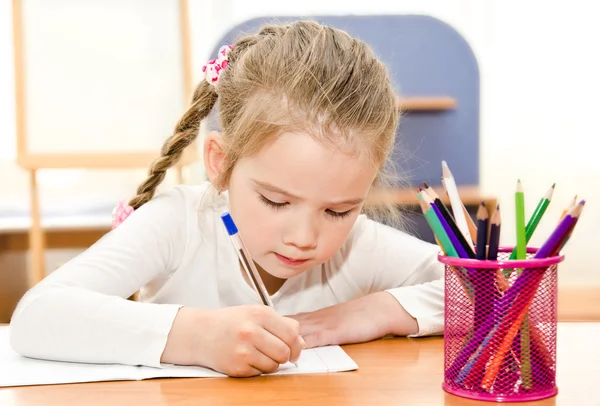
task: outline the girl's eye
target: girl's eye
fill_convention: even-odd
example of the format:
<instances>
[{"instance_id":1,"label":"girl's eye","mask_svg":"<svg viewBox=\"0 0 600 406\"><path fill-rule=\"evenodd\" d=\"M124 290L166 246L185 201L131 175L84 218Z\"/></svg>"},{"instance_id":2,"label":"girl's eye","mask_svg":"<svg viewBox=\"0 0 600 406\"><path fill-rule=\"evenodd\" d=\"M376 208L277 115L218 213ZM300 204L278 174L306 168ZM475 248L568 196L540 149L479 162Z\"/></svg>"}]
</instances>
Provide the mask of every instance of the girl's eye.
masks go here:
<instances>
[{"instance_id":1,"label":"girl's eye","mask_svg":"<svg viewBox=\"0 0 600 406\"><path fill-rule=\"evenodd\" d=\"M259 198L263 203L272 208L276 210L280 209L289 204L288 202L282 202L284 203L276 202L272 201L263 196L264 195L258 194Z\"/></svg>"},{"instance_id":2,"label":"girl's eye","mask_svg":"<svg viewBox=\"0 0 600 406\"><path fill-rule=\"evenodd\" d=\"M266 205L270 207L275 210L281 209L289 204L289 202L275 202L271 200L260 194L258 195L259 199ZM331 217L335 219L342 219L349 216L351 214L352 210L342 212L338 212L328 209L324 211Z\"/></svg>"},{"instance_id":3,"label":"girl's eye","mask_svg":"<svg viewBox=\"0 0 600 406\"><path fill-rule=\"evenodd\" d=\"M329 210L326 210L326 213L332 217L338 219L342 219L350 215L352 211L353 210L350 210L342 212L338 212L331 210L327 209Z\"/></svg>"}]
</instances>

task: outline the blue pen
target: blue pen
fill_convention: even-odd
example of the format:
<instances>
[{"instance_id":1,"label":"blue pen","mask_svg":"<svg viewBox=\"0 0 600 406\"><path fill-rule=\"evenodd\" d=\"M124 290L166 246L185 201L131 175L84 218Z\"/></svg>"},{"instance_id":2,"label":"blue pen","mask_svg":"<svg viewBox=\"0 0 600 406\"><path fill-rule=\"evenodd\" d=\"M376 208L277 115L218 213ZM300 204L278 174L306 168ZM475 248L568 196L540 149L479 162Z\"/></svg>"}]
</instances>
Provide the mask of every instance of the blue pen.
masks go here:
<instances>
[{"instance_id":1,"label":"blue pen","mask_svg":"<svg viewBox=\"0 0 600 406\"><path fill-rule=\"evenodd\" d=\"M274 308L268 293L252 259L249 252L246 247L231 216L227 211L220 216L230 237L236 249L238 256L251 283L258 294L263 304L272 308Z\"/></svg>"},{"instance_id":2,"label":"blue pen","mask_svg":"<svg viewBox=\"0 0 600 406\"><path fill-rule=\"evenodd\" d=\"M224 225L236 249L239 258L249 279L264 305L268 306L274 309L274 306L255 265L245 245L231 216L227 211L220 216ZM298 361L290 361L294 366L298 367Z\"/></svg>"}]
</instances>

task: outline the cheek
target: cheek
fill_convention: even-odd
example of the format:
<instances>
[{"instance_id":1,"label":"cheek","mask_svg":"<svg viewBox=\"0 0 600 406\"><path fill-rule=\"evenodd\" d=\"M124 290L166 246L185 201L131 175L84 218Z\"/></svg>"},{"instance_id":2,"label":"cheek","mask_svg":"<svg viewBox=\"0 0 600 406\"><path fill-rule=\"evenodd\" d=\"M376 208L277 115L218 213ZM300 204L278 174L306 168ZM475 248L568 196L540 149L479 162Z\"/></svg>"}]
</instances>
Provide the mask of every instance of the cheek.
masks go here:
<instances>
[{"instance_id":1,"label":"cheek","mask_svg":"<svg viewBox=\"0 0 600 406\"><path fill-rule=\"evenodd\" d=\"M322 230L321 237L319 243L320 247L319 252L322 261L326 261L328 259L338 251L344 243L352 229L357 217L357 215L345 220L342 222L332 222L328 219L328 223Z\"/></svg>"},{"instance_id":2,"label":"cheek","mask_svg":"<svg viewBox=\"0 0 600 406\"><path fill-rule=\"evenodd\" d=\"M247 247L252 253L256 253L267 242L273 240L273 233L275 228L273 222L274 218L273 211L262 203L254 196L248 194L240 199L234 198L230 198L230 208L231 214Z\"/></svg>"}]
</instances>

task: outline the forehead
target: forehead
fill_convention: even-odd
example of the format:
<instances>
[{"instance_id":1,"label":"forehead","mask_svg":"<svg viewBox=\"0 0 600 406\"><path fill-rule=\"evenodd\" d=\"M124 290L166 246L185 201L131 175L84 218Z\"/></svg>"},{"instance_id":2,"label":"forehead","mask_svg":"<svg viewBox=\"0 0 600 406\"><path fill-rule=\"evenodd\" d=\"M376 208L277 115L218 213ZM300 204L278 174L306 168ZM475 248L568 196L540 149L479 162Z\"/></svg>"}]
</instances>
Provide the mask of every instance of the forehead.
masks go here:
<instances>
[{"instance_id":1,"label":"forehead","mask_svg":"<svg viewBox=\"0 0 600 406\"><path fill-rule=\"evenodd\" d=\"M348 148L323 143L304 133L289 132L281 134L277 139L260 150L257 154L240 160L241 170L261 181L267 181L291 192L293 191L307 197L364 197L373 181L377 171L366 154L359 151L352 151Z\"/></svg>"}]
</instances>

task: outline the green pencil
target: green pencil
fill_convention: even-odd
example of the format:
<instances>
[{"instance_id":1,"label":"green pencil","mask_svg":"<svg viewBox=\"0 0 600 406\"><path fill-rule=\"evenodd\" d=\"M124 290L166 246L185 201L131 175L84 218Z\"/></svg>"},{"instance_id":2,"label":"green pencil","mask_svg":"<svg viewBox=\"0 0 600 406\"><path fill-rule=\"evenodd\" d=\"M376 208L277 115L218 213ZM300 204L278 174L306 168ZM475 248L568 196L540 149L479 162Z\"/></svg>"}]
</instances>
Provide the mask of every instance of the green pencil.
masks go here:
<instances>
[{"instance_id":1,"label":"green pencil","mask_svg":"<svg viewBox=\"0 0 600 406\"><path fill-rule=\"evenodd\" d=\"M520 179L518 179L517 186L515 195L516 217L516 259L526 259L526 236L525 223L524 194L522 186Z\"/></svg>"},{"instance_id":2,"label":"green pencil","mask_svg":"<svg viewBox=\"0 0 600 406\"><path fill-rule=\"evenodd\" d=\"M424 192L422 191L417 194L420 205L425 218L446 255L452 257L458 257L458 253L451 242L440 221L435 212L431 207L431 202L427 200L428 195L424 196Z\"/></svg>"},{"instance_id":3,"label":"green pencil","mask_svg":"<svg viewBox=\"0 0 600 406\"><path fill-rule=\"evenodd\" d=\"M551 201L555 185L554 183L548 190L545 194L540 200L534 212L530 218L525 228L526 238L525 236L526 243L528 243L535 231L540 221ZM517 249L515 248L512 252L509 258L511 260L517 259Z\"/></svg>"},{"instance_id":4,"label":"green pencil","mask_svg":"<svg viewBox=\"0 0 600 406\"><path fill-rule=\"evenodd\" d=\"M426 220L446 255L452 257L458 258L459 256L436 213L432 208L432 204L435 204L431 196L426 191L422 191L418 193L419 204ZM460 282L469 298L473 301L474 289L468 277L463 270L452 267Z\"/></svg>"}]
</instances>

